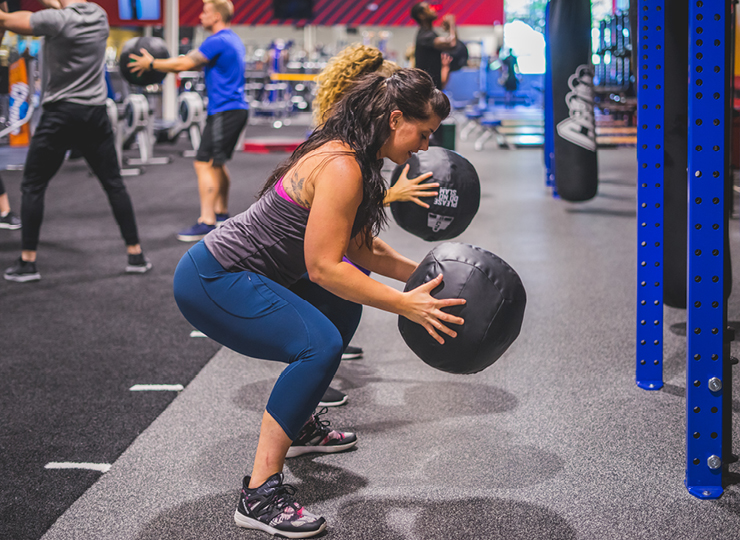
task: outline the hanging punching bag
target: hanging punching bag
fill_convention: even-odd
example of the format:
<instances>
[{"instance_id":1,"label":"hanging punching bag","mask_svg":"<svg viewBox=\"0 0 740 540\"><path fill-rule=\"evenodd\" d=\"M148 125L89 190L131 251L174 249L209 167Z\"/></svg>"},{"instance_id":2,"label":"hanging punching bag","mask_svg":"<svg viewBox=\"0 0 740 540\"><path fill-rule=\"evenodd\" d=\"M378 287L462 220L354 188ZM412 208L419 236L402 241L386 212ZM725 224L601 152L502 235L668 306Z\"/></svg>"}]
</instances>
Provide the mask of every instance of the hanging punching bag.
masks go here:
<instances>
[{"instance_id":1,"label":"hanging punching bag","mask_svg":"<svg viewBox=\"0 0 740 540\"><path fill-rule=\"evenodd\" d=\"M545 96L544 127L545 132L544 139L544 159L546 174L546 187L553 187L553 196L557 196L557 192L554 190L555 186L554 160L554 135L552 93L552 63L550 51L549 14L550 4L548 3L545 9L545 51L546 65L544 77Z\"/></svg>"},{"instance_id":2,"label":"hanging punching bag","mask_svg":"<svg viewBox=\"0 0 740 540\"><path fill-rule=\"evenodd\" d=\"M553 121L555 126L554 155L555 185L559 196L566 201L584 201L593 198L597 192L598 179L594 109L593 71L591 64L591 0L550 0L548 28L550 39L550 56L552 63Z\"/></svg>"},{"instance_id":3,"label":"hanging punching bag","mask_svg":"<svg viewBox=\"0 0 740 540\"><path fill-rule=\"evenodd\" d=\"M687 207L688 79L689 0L672 0L665 4L665 86L664 122L665 126L664 169L664 305L685 310L687 297Z\"/></svg>"}]
</instances>

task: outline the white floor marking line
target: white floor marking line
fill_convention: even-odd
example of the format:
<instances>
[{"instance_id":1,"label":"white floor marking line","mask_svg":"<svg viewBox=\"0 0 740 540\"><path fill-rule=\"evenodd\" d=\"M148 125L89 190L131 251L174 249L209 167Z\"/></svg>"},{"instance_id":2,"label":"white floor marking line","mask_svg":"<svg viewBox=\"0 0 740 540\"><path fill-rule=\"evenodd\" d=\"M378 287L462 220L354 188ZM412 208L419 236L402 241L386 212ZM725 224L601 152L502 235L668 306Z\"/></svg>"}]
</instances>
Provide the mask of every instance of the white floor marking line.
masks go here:
<instances>
[{"instance_id":1,"label":"white floor marking line","mask_svg":"<svg viewBox=\"0 0 740 540\"><path fill-rule=\"evenodd\" d=\"M111 468L111 464L97 463L91 463L59 462L50 462L43 467L46 469L77 469L94 470L105 474Z\"/></svg>"},{"instance_id":2,"label":"white floor marking line","mask_svg":"<svg viewBox=\"0 0 740 540\"><path fill-rule=\"evenodd\" d=\"M130 391L174 391L178 392L184 389L183 385L179 384L136 384L130 388Z\"/></svg>"},{"instance_id":3,"label":"white floor marking line","mask_svg":"<svg viewBox=\"0 0 740 540\"><path fill-rule=\"evenodd\" d=\"M190 332L190 337L195 338L195 337L202 338L208 337L200 331L194 330Z\"/></svg>"}]
</instances>

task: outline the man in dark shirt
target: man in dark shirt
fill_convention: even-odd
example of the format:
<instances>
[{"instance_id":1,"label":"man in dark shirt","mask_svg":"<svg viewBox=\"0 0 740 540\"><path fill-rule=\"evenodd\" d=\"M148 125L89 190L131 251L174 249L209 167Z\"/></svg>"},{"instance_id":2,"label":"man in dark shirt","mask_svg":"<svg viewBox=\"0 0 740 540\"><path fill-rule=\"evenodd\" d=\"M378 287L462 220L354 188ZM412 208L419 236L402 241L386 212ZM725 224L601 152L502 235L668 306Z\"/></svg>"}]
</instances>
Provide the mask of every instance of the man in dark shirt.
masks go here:
<instances>
[{"instance_id":1,"label":"man in dark shirt","mask_svg":"<svg viewBox=\"0 0 740 540\"><path fill-rule=\"evenodd\" d=\"M49 183L64 161L66 152L74 147L81 152L103 187L125 243L128 256L127 273L146 273L152 266L141 250L132 203L120 174L113 134L106 107L107 91L104 74L104 58L109 29L107 14L98 4L84 0L41 0L42 4L50 8L37 11L0 12L0 30L8 30L21 35L43 36L44 78L47 82L43 100L43 112L28 149L21 186L22 195L21 210L22 229L21 258L3 274L6 280L17 282L39 281L41 276L36 267L36 258L44 209L45 192Z\"/></svg>"},{"instance_id":2,"label":"man in dark shirt","mask_svg":"<svg viewBox=\"0 0 740 540\"><path fill-rule=\"evenodd\" d=\"M444 16L442 26L447 32L448 36L439 36L432 27L433 22L438 18L437 13L431 9L429 3L421 2L414 5L411 9L410 16L418 23L420 27L416 37L415 50L415 67L426 71L432 78L438 89L442 90L447 79L443 75L442 53L455 47L457 43L457 36L454 16L450 14Z\"/></svg>"}]
</instances>

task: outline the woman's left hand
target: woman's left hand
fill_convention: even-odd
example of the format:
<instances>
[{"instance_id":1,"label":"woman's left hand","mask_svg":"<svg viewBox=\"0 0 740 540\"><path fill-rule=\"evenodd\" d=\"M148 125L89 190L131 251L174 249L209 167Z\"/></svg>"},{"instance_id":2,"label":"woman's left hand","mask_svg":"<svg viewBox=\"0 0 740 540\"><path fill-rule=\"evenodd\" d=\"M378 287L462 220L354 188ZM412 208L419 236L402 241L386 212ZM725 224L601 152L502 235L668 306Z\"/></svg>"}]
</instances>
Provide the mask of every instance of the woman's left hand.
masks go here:
<instances>
[{"instance_id":1,"label":"woman's left hand","mask_svg":"<svg viewBox=\"0 0 740 540\"><path fill-rule=\"evenodd\" d=\"M410 179L407 176L410 165L406 164L396 183L387 190L384 202L386 206L393 202L411 201L425 208L429 208L429 205L421 200L420 197L430 197L438 195L438 192L432 190L439 187L439 183L421 183L426 179L431 177L433 173L429 172L414 178Z\"/></svg>"}]
</instances>

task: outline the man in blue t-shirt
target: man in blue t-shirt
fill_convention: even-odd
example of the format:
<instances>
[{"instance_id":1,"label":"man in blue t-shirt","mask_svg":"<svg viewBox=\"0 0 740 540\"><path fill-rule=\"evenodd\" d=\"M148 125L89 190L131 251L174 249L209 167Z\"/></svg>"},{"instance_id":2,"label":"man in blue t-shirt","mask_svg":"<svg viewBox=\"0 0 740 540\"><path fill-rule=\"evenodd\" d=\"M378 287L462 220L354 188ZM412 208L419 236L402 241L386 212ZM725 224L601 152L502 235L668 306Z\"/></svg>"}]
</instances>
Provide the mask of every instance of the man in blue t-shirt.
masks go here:
<instances>
[{"instance_id":1,"label":"man in blue t-shirt","mask_svg":"<svg viewBox=\"0 0 740 540\"><path fill-rule=\"evenodd\" d=\"M231 0L204 0L203 10L200 16L202 27L212 33L199 48L183 56L165 59L155 59L145 49L140 50L141 56L131 54L131 71L135 73L151 70L166 72L191 71L205 66L205 77L208 100L206 124L194 164L197 175L201 209L199 218L194 225L178 233L177 239L188 242L199 240L228 217L228 199L230 176L225 164L231 157L236 144L248 118L248 105L244 96L245 48L240 39L229 27L234 10Z\"/></svg>"}]
</instances>

